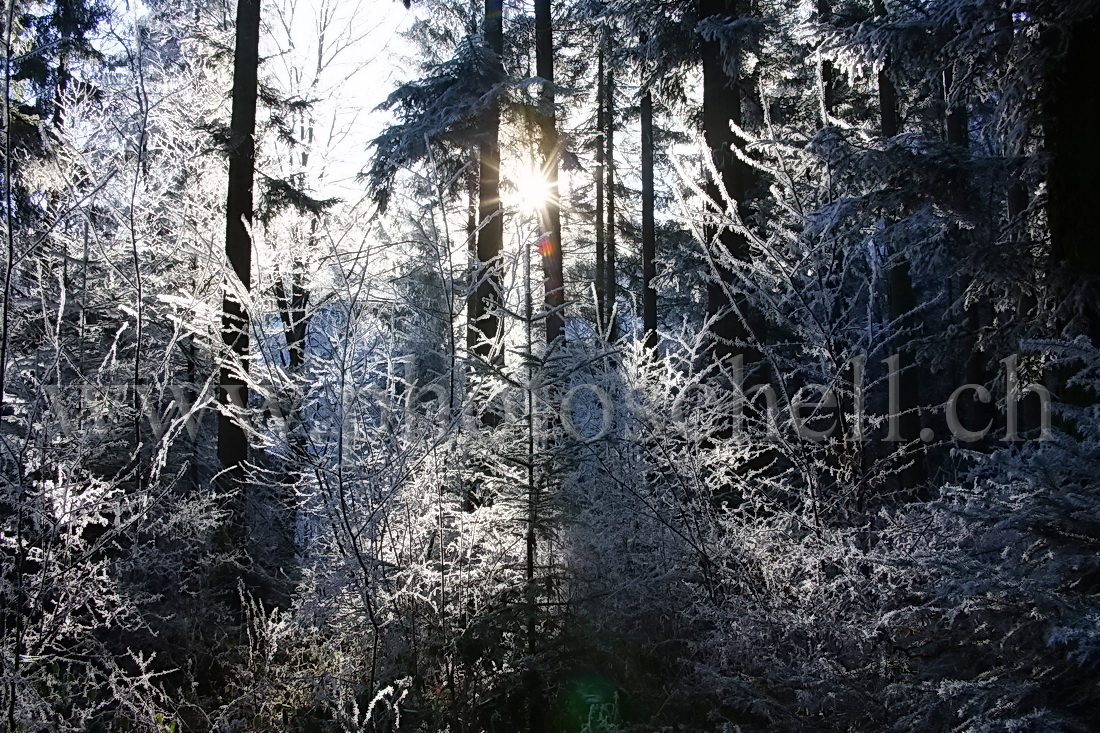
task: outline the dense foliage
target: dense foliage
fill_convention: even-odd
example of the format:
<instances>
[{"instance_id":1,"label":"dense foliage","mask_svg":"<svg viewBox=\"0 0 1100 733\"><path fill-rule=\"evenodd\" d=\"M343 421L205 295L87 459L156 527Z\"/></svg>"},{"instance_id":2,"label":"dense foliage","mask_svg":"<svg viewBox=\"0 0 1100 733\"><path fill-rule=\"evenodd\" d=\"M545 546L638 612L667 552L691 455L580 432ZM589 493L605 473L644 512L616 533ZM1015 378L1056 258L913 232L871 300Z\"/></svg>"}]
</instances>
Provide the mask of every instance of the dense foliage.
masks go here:
<instances>
[{"instance_id":1,"label":"dense foliage","mask_svg":"<svg viewBox=\"0 0 1100 733\"><path fill-rule=\"evenodd\" d=\"M262 0L258 46L238 30L253 1L8 0L4 10L3 215L0 333L0 729L16 731L648 731L1088 731L1100 698L1100 242L1089 221L1100 200L1099 4L1094 0L539 0L535 2Z\"/></svg>"}]
</instances>

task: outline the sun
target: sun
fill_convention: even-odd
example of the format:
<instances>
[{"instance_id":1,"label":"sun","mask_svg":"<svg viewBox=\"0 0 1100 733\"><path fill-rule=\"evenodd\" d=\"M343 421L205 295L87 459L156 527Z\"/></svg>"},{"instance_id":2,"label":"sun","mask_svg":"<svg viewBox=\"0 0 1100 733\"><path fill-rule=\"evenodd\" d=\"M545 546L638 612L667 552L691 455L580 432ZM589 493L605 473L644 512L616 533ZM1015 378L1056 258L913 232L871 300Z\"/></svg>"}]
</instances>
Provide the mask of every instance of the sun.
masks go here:
<instances>
[{"instance_id":1,"label":"sun","mask_svg":"<svg viewBox=\"0 0 1100 733\"><path fill-rule=\"evenodd\" d=\"M548 202L551 194L550 185L541 170L533 167L515 172L510 178L514 188L504 198L504 203L509 206L514 206L525 212L532 213L544 207Z\"/></svg>"}]
</instances>

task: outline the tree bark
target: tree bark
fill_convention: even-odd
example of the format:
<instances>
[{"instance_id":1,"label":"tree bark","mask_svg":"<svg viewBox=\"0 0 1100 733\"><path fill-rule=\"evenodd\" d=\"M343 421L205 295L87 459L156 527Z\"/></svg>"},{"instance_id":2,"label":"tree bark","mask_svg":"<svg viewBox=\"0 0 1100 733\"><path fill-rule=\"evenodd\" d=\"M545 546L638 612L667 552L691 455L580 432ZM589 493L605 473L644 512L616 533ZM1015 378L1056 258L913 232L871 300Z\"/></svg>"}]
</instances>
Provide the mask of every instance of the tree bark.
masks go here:
<instances>
[{"instance_id":1,"label":"tree bark","mask_svg":"<svg viewBox=\"0 0 1100 733\"><path fill-rule=\"evenodd\" d=\"M540 150L542 161L542 174L547 184L547 200L541 211L541 235L540 250L545 280L546 336L547 345L564 338L564 313L565 297L561 240L560 206L558 180L560 149L556 128L556 115L554 105L554 54L550 0L535 0L536 73L543 81L541 86L538 115L540 131Z\"/></svg>"},{"instance_id":2,"label":"tree bark","mask_svg":"<svg viewBox=\"0 0 1100 733\"><path fill-rule=\"evenodd\" d=\"M609 340L615 341L618 334L615 310L617 295L616 250L616 169L614 156L615 144L615 87L612 40L610 30L605 28L605 63L607 64L605 82L605 113L606 147L605 162L606 182L605 186L606 204L606 225L604 273L604 326Z\"/></svg>"},{"instance_id":3,"label":"tree bark","mask_svg":"<svg viewBox=\"0 0 1100 733\"><path fill-rule=\"evenodd\" d=\"M656 270L654 167L653 104L651 91L647 88L643 93L641 104L641 167L642 189L642 262L643 276L642 301L644 338L647 348L655 350L658 344L657 323L657 298L654 282Z\"/></svg>"},{"instance_id":4,"label":"tree bark","mask_svg":"<svg viewBox=\"0 0 1100 733\"><path fill-rule=\"evenodd\" d=\"M914 445L920 438L921 427L920 406L920 379L910 342L915 336L916 323L913 317L916 303L908 255L891 243L889 249L891 263L887 272L887 293L889 319L902 334L893 338L893 347L899 358L898 397L899 421L898 421L900 445ZM891 139L900 133L897 92L890 74L888 58L877 76L879 93L880 131L883 138ZM913 463L902 470L899 476L901 488L910 492L924 481L926 475L923 455L912 456ZM886 15L882 2L875 0L875 12L881 18Z\"/></svg>"},{"instance_id":5,"label":"tree bark","mask_svg":"<svg viewBox=\"0 0 1100 733\"><path fill-rule=\"evenodd\" d=\"M597 328L601 334L605 332L606 324L604 317L606 296L605 255L605 219L604 215L605 195L605 180L604 159L606 139L605 134L606 119L605 112L605 48L601 37L598 50L597 109L597 132L595 158L595 255L596 259L595 270L595 307Z\"/></svg>"},{"instance_id":6,"label":"tree bark","mask_svg":"<svg viewBox=\"0 0 1100 733\"><path fill-rule=\"evenodd\" d=\"M835 102L837 73L831 60L822 59L821 66L822 102L824 112L822 121L824 125L829 125ZM832 19L832 7L829 0L818 0L816 9L819 22L826 23Z\"/></svg>"},{"instance_id":7,"label":"tree bark","mask_svg":"<svg viewBox=\"0 0 1100 733\"><path fill-rule=\"evenodd\" d=\"M900 130L898 111L897 91L890 76L891 60L888 55L877 75L881 132L883 138L892 138L898 135ZM886 10L882 0L874 0L873 7L875 15L880 18L885 18Z\"/></svg>"},{"instance_id":8,"label":"tree bark","mask_svg":"<svg viewBox=\"0 0 1100 733\"><path fill-rule=\"evenodd\" d=\"M239 0L237 10L231 128L234 143L230 158L227 198L225 251L234 275L246 291L251 287L251 241L249 229L253 219L253 195L258 64L259 56L260 0ZM227 489L239 490L248 453L247 437L241 424L224 410L219 419L218 452ZM222 335L231 359L240 360L240 370L248 370L249 328L244 306L231 285L227 285L223 301ZM221 366L219 397L226 408L232 409L232 405L247 407L248 393L245 381L229 362ZM242 521L238 498L236 510L229 521L234 525Z\"/></svg>"},{"instance_id":9,"label":"tree bark","mask_svg":"<svg viewBox=\"0 0 1100 733\"><path fill-rule=\"evenodd\" d=\"M476 245L477 267L474 278L473 301L469 308L467 339L469 351L482 359L502 363L504 354L497 346L501 325L502 279L500 258L503 247L503 228L502 207L499 194L500 152L499 142L500 106L498 101L494 101L487 112L479 148L479 203L478 212L479 228ZM490 50L495 54L496 76L498 80L503 77L503 0L485 0L485 40Z\"/></svg>"},{"instance_id":10,"label":"tree bark","mask_svg":"<svg viewBox=\"0 0 1100 733\"><path fill-rule=\"evenodd\" d=\"M739 143L730 127L731 121L739 126L742 121L742 85L740 79L730 78L725 70L725 54L739 54L738 49L727 49L724 54L720 42L704 39L701 43L703 83L703 131L718 177L707 181L706 192L718 208L725 211L725 195L733 200L742 219L747 215L746 198L754 182L754 171L732 152ZM737 344L752 340L753 334L748 325L754 322L745 297L739 294L731 299L730 294L740 290L735 273L718 261L716 276L707 286L707 315L711 322L710 335L713 342L713 359L722 361L738 354L744 355L746 373L751 372L752 366L760 358L756 351ZM748 242L745 236L729 227L713 226L707 233L708 242L716 237L724 254L735 260L748 261L750 257ZM699 0L700 19L736 18L738 9L736 0Z\"/></svg>"},{"instance_id":11,"label":"tree bark","mask_svg":"<svg viewBox=\"0 0 1100 733\"><path fill-rule=\"evenodd\" d=\"M274 546L266 558L266 565L270 568L273 596L280 607L288 608L300 578L296 557L296 537L298 506L296 486L302 481L309 469L308 439L306 421L303 409L303 400L306 389L305 372L307 341L310 318L308 310L310 293L305 286L304 263L295 259L290 276L290 286L288 290L281 276L275 279L275 292L287 346L287 371L292 382L285 408L288 452L282 485L274 486L276 493L272 498ZM314 245L318 220L312 219L310 227L310 247Z\"/></svg>"},{"instance_id":12,"label":"tree bark","mask_svg":"<svg viewBox=\"0 0 1100 733\"><path fill-rule=\"evenodd\" d=\"M1048 213L1053 263L1072 287L1095 287L1100 275L1100 235L1088 214L1100 208L1100 139L1097 134L1097 125L1100 120L1100 98L1094 93L1096 69L1100 67L1100 18L1093 16L1073 23L1064 32L1066 36L1051 39L1055 48L1064 43L1065 55L1050 69L1046 135L1052 159L1048 175ZM1095 346L1100 347L1100 308L1094 296L1079 315L1084 317L1083 329Z\"/></svg>"},{"instance_id":13,"label":"tree bark","mask_svg":"<svg viewBox=\"0 0 1100 733\"><path fill-rule=\"evenodd\" d=\"M984 385L990 378L986 365L985 355L980 347L981 332L989 320L986 315L987 304L982 300L971 299L966 294L973 286L974 280L972 275L964 273L959 282L960 292L971 301L964 306L962 327L964 335L963 349L965 354L962 377L963 383ZM946 142L962 151L969 151L969 117L966 103L954 89L954 70L949 65L943 72L943 86L945 113L944 119ZM977 431L983 429L992 415L991 406L978 400L974 394L970 393L963 407L965 427ZM966 238L965 233L956 226L951 227L951 239ZM965 251L972 250L969 242L963 242ZM967 267L973 271L978 267L970 261Z\"/></svg>"}]
</instances>

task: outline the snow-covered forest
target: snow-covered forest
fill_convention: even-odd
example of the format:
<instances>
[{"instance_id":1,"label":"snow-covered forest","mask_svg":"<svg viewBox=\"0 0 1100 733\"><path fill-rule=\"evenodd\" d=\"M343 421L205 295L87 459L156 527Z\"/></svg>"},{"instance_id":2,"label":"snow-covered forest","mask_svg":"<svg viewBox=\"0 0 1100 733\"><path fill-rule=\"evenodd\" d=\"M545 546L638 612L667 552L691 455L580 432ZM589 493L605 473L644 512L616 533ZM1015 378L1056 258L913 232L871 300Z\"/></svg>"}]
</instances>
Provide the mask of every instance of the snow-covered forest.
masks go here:
<instances>
[{"instance_id":1,"label":"snow-covered forest","mask_svg":"<svg viewBox=\"0 0 1100 733\"><path fill-rule=\"evenodd\" d=\"M1100 707L1100 237L1100 0L6 0L0 20L4 56L0 275L0 731L296 731L620 733L648 731L1091 731Z\"/></svg>"}]
</instances>

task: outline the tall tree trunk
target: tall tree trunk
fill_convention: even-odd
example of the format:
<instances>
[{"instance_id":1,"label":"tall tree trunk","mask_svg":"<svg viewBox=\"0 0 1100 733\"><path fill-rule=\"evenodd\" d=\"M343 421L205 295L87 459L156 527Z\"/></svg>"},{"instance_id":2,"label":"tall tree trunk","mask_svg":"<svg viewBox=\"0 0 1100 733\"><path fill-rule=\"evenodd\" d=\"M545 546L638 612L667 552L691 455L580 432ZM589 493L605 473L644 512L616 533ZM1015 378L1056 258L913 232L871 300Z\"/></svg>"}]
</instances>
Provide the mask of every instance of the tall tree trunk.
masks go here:
<instances>
[{"instance_id":1,"label":"tall tree trunk","mask_svg":"<svg viewBox=\"0 0 1100 733\"><path fill-rule=\"evenodd\" d=\"M837 73L832 61L828 59L821 59L821 88L823 112L823 125L829 125L835 102L836 82ZM826 23L832 19L832 8L830 0L818 0L816 9L819 22Z\"/></svg>"},{"instance_id":2,"label":"tall tree trunk","mask_svg":"<svg viewBox=\"0 0 1100 733\"><path fill-rule=\"evenodd\" d=\"M597 130L595 160L596 165L595 174L595 255L596 259L595 270L595 308L597 329L603 334L606 327L604 316L606 296L605 263L605 219L604 214L605 198L604 159L606 138L605 133L606 118L605 111L605 49L601 35L598 54L597 105Z\"/></svg>"},{"instance_id":3,"label":"tall tree trunk","mask_svg":"<svg viewBox=\"0 0 1100 733\"><path fill-rule=\"evenodd\" d=\"M962 377L963 383L984 385L989 379L985 356L980 347L981 332L988 321L986 314L987 305L984 300L971 298L967 293L973 288L974 280L972 274L964 274L960 279L959 286L960 292L969 301L964 307L962 326L964 335L963 348L965 355ZM969 151L969 117L964 96L955 90L955 75L952 67L948 65L943 74L943 87L945 111L945 135L947 143L963 151ZM965 427L973 431L981 431L989 421L992 414L991 405L981 402L973 392L967 394L963 409ZM951 238L966 240L966 234L958 227L952 226L950 234ZM972 250L971 243L963 241L962 246L964 251ZM978 266L973 262L968 262L966 267L972 271Z\"/></svg>"},{"instance_id":4,"label":"tall tree trunk","mask_svg":"<svg viewBox=\"0 0 1100 733\"><path fill-rule=\"evenodd\" d=\"M1029 193L1016 165L1016 160L1023 152L1018 144L1012 148L1003 152L1012 162L1006 193L1006 202L1008 226L1023 232L1026 228L1026 222L1022 220L1029 203ZM1015 36L1015 22L1012 12L1007 10L998 16L996 30L998 34L997 53L1002 64L1011 63L1010 57Z\"/></svg>"},{"instance_id":5,"label":"tall tree trunk","mask_svg":"<svg viewBox=\"0 0 1100 733\"><path fill-rule=\"evenodd\" d=\"M718 177L707 181L706 190L714 204L724 211L726 195L733 200L743 218L747 215L746 198L754 182L754 173L751 167L739 160L733 151L739 143L731 129L730 121L740 126L742 119L742 84L740 79L731 79L725 71L725 57L720 42L704 39L701 44L703 87L703 131ZM748 324L757 325L749 312L747 300L740 294L729 296L740 291L736 275L721 262L717 262L717 279L707 283L707 315L711 322L709 335L713 341L713 359L723 360L736 355L744 355L746 374L759 358L758 352L736 344L750 341L754 335ZM708 241L716 237L724 254L735 260L748 261L750 257L748 242L744 235L728 227L712 227L707 236ZM699 0L699 14L702 19L736 18L738 11L737 0ZM726 54L739 54L738 49L726 49Z\"/></svg>"},{"instance_id":6,"label":"tall tree trunk","mask_svg":"<svg viewBox=\"0 0 1100 733\"><path fill-rule=\"evenodd\" d=\"M471 263L475 261L477 252L476 245L478 206L478 158L471 156L470 169L466 172L467 194L467 218L466 231L469 257Z\"/></svg>"},{"instance_id":7,"label":"tall tree trunk","mask_svg":"<svg viewBox=\"0 0 1100 733\"><path fill-rule=\"evenodd\" d=\"M536 73L543 81L541 86L538 117L541 136L540 143L542 163L542 174L547 184L547 200L541 211L542 238L540 248L545 280L546 340L549 345L564 337L564 316L565 294L563 272L558 174L560 150L556 129L556 115L554 105L554 54L550 0L535 0Z\"/></svg>"},{"instance_id":8,"label":"tall tree trunk","mask_svg":"<svg viewBox=\"0 0 1100 733\"><path fill-rule=\"evenodd\" d=\"M654 282L656 275L656 255L655 220L653 106L652 95L648 87L643 93L641 104L641 167L642 189L642 268L643 272L642 295L643 327L645 344L650 349L656 349L658 344L657 323L657 298Z\"/></svg>"},{"instance_id":9,"label":"tall tree trunk","mask_svg":"<svg viewBox=\"0 0 1100 733\"><path fill-rule=\"evenodd\" d=\"M480 269L478 265L478 235L480 159L475 154L472 161L472 166L467 175L467 184L468 206L466 231L467 237L469 272L470 294L466 301L467 317L467 348L473 354L477 343L475 324L479 313L475 293Z\"/></svg>"},{"instance_id":10,"label":"tall tree trunk","mask_svg":"<svg viewBox=\"0 0 1100 733\"><path fill-rule=\"evenodd\" d=\"M1100 66L1100 17L1094 15L1070 23L1061 31L1048 31L1045 40L1052 50L1064 49L1064 53L1049 68L1045 133L1051 160L1047 175L1047 213L1051 238L1050 268L1058 302L1083 302L1076 299L1089 292L1082 305L1057 315L1056 322L1062 336L1071 338L1083 331L1095 347L1100 348L1100 305L1095 294L1100 284L1100 236L1089 215L1100 207L1100 140L1096 133L1100 120L1100 99L1094 92L1096 71ZM1074 371L1067 367L1060 370L1054 377L1061 401L1074 405L1095 405L1100 397L1092 388L1066 386Z\"/></svg>"},{"instance_id":11,"label":"tall tree trunk","mask_svg":"<svg viewBox=\"0 0 1100 733\"><path fill-rule=\"evenodd\" d=\"M275 279L275 293L287 346L287 371L293 383L288 396L285 419L287 431L288 454L283 482L272 502L275 546L266 561L272 572L272 590L280 607L288 607L299 578L296 560L296 534L298 507L296 486L302 481L308 469L308 438L303 410L303 400L306 384L304 371L307 353L307 340L310 318L308 310L310 293L305 286L305 263L296 259L293 265L288 289L281 276ZM310 226L309 247L313 246L317 228L317 219L312 219Z\"/></svg>"},{"instance_id":12,"label":"tall tree trunk","mask_svg":"<svg viewBox=\"0 0 1100 733\"><path fill-rule=\"evenodd\" d=\"M1070 24L1059 37L1050 39L1054 48L1064 43L1065 55L1050 70L1046 136L1052 159L1048 175L1048 212L1053 264L1063 269L1062 277L1068 277L1071 285L1095 288L1100 276L1100 235L1088 214L1100 208L1100 138L1097 133L1100 122L1100 95L1094 94L1096 72L1100 65L1100 17L1094 16ZM1083 313L1072 314L1084 318L1085 331L1095 346L1100 347L1100 308L1093 296Z\"/></svg>"},{"instance_id":13,"label":"tall tree trunk","mask_svg":"<svg viewBox=\"0 0 1100 733\"><path fill-rule=\"evenodd\" d=\"M502 208L499 194L500 152L499 142L500 104L495 100L487 112L479 146L479 228L476 246L477 268L466 341L470 352L486 360L492 359L499 363L503 361L503 352L496 348L501 326L502 280L500 258L503 247L503 227ZM489 49L495 54L496 78L503 78L503 0L486 0L484 34Z\"/></svg>"},{"instance_id":14,"label":"tall tree trunk","mask_svg":"<svg viewBox=\"0 0 1100 733\"><path fill-rule=\"evenodd\" d=\"M902 446L915 444L920 438L921 427L920 408L920 377L910 343L915 337L916 322L913 315L916 305L908 255L890 242L890 265L887 272L887 292L889 319L902 334L893 338L893 348L898 357L897 406L899 413L897 439ZM895 138L900 133L897 92L890 74L890 61L888 57L878 76L878 89L881 136L887 139ZM926 478L924 456L911 456L913 463L901 471L899 478L902 489L909 491L914 489ZM875 0L875 12L880 18L885 16L885 8L880 0Z\"/></svg>"},{"instance_id":15,"label":"tall tree trunk","mask_svg":"<svg viewBox=\"0 0 1100 733\"><path fill-rule=\"evenodd\" d=\"M500 344L503 300L502 285L503 216L500 196L500 149L499 145L500 103L495 99L485 114L478 147L477 178L477 218L476 239L472 244L474 259L471 277L471 292L467 306L467 349L470 356L499 366L504 364L504 352ZM503 0L484 0L484 36L487 45L494 55L495 81L503 80ZM485 502L480 475L492 470L484 464L464 489L463 509L472 512ZM481 405L479 421L483 426L494 427L500 423L501 413L495 406Z\"/></svg>"},{"instance_id":16,"label":"tall tree trunk","mask_svg":"<svg viewBox=\"0 0 1100 733\"><path fill-rule=\"evenodd\" d=\"M1004 148L1003 155L1007 158L1009 173L1005 193L1005 230L1011 239L1016 241L1021 249L1028 236L1028 220L1027 211L1030 197L1020 164L1025 153L1026 144L1016 142ZM1049 335L1041 332L1043 321L1040 314L1039 299L1035 296L1043 274L1036 271L1029 274L1029 287L1023 288L1016 303L1018 321L1030 327L1023 334L1040 338ZM1001 63L1006 66L1011 63L1011 55L1016 33L1015 20L1011 8L1006 8L998 15L996 24L997 40L997 54ZM1020 434L1026 438L1038 437L1041 426L1042 415L1041 402L1036 394L1021 397L1020 410ZM1046 378L1039 378L1038 382L1043 383Z\"/></svg>"},{"instance_id":17,"label":"tall tree trunk","mask_svg":"<svg viewBox=\"0 0 1100 733\"><path fill-rule=\"evenodd\" d=\"M253 193L258 70L259 58L260 0L238 0L237 13L231 127L233 142L229 169L225 250L234 275L246 292L251 286L251 242L249 228L253 219ZM248 456L247 436L241 424L229 414L235 403L242 410L247 407L248 393L246 383L230 362L221 366L219 396L225 409L219 417L218 451L225 488L238 492L229 520L229 528L239 542L243 537L242 503L239 495L243 482L243 468ZM223 300L222 336L229 353L227 359L240 361L239 369L248 371L249 327L244 307L231 282L226 288Z\"/></svg>"},{"instance_id":18,"label":"tall tree trunk","mask_svg":"<svg viewBox=\"0 0 1100 733\"><path fill-rule=\"evenodd\" d=\"M605 28L605 52L606 56L605 99L606 152L605 157L606 182L605 186L606 204L606 225L604 273L604 324L609 340L617 339L618 334L615 310L617 295L616 249L616 167L614 158L616 115L613 39L609 28Z\"/></svg>"},{"instance_id":19,"label":"tall tree trunk","mask_svg":"<svg viewBox=\"0 0 1100 733\"><path fill-rule=\"evenodd\" d=\"M3 178L4 198L5 248L2 313L0 317L0 422L10 406L5 404L6 394L8 351L11 325L12 278L16 255L14 234L13 183L12 95L13 47L15 3L9 0L6 9L4 28L4 174ZM0 633L5 640L12 638L11 661L5 664L7 695L7 729L16 731L16 713L23 652L24 594L22 575L22 565L25 559L25 551L23 547L24 517L22 486L17 485L14 492L9 487L0 498L0 519L7 527L10 516L15 515L16 558L12 581L4 580L15 586L14 594L5 593L5 608L0 611ZM7 470L7 460L0 464ZM14 602L9 601L13 594Z\"/></svg>"}]
</instances>

